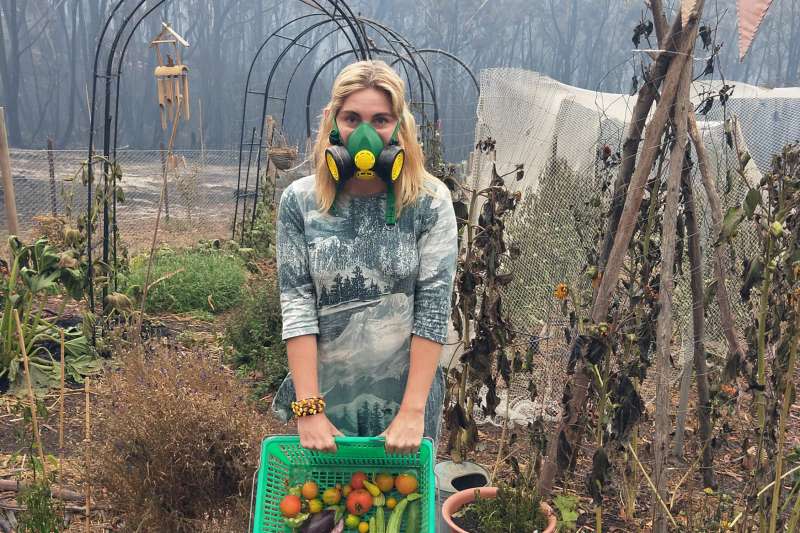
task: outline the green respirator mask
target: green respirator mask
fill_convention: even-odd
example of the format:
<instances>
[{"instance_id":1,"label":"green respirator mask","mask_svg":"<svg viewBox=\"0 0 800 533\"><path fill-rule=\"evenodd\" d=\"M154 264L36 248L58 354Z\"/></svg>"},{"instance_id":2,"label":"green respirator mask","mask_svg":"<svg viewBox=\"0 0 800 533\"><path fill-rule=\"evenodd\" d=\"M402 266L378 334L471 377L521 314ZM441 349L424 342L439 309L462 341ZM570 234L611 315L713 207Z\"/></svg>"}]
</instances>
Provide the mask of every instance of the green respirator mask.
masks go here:
<instances>
[{"instance_id":1,"label":"green respirator mask","mask_svg":"<svg viewBox=\"0 0 800 533\"><path fill-rule=\"evenodd\" d=\"M329 136L330 145L325 152L326 165L337 185L337 193L348 179L353 178L366 180L380 178L387 184L386 224L391 225L395 224L395 199L393 183L400 177L404 163L404 151L399 144L398 135L400 122L396 127L387 146L371 124L363 122L350 134L346 147L342 141L336 120Z\"/></svg>"}]
</instances>

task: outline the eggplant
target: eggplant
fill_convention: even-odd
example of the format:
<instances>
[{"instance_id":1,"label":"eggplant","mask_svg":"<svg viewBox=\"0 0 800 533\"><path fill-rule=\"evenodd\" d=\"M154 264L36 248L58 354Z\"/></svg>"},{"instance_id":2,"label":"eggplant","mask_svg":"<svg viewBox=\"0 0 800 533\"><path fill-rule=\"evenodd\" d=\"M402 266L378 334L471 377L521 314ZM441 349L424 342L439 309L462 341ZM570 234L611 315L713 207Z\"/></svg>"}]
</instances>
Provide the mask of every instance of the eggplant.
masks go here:
<instances>
[{"instance_id":1,"label":"eggplant","mask_svg":"<svg viewBox=\"0 0 800 533\"><path fill-rule=\"evenodd\" d=\"M315 514L303 524L298 533L331 533L335 526L335 510L326 510Z\"/></svg>"}]
</instances>

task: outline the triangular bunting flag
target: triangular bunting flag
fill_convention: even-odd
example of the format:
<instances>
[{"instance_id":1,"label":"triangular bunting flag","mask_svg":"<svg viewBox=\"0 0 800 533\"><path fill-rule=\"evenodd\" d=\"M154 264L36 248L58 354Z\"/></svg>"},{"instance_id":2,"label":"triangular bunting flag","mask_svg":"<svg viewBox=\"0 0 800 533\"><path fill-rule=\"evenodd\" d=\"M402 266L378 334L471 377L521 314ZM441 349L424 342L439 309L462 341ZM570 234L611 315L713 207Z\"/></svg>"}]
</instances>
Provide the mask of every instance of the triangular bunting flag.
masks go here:
<instances>
[{"instance_id":1,"label":"triangular bunting flag","mask_svg":"<svg viewBox=\"0 0 800 533\"><path fill-rule=\"evenodd\" d=\"M737 5L739 32L739 61L742 62L753 41L761 23L767 11L772 3L772 0L737 0Z\"/></svg>"}]
</instances>

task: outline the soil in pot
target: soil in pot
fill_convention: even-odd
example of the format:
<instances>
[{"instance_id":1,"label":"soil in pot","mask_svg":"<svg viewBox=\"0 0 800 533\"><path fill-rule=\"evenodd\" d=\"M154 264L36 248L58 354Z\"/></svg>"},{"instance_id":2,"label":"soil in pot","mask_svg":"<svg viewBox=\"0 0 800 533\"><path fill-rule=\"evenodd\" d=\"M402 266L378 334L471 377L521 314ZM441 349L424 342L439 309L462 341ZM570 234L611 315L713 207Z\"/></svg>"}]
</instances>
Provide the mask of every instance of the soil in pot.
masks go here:
<instances>
[{"instance_id":1,"label":"soil in pot","mask_svg":"<svg viewBox=\"0 0 800 533\"><path fill-rule=\"evenodd\" d=\"M452 517L453 522L459 527L466 531L477 533L481 533L479 530L480 524L478 516L472 507L472 505L467 506L467 507L462 515Z\"/></svg>"}]
</instances>

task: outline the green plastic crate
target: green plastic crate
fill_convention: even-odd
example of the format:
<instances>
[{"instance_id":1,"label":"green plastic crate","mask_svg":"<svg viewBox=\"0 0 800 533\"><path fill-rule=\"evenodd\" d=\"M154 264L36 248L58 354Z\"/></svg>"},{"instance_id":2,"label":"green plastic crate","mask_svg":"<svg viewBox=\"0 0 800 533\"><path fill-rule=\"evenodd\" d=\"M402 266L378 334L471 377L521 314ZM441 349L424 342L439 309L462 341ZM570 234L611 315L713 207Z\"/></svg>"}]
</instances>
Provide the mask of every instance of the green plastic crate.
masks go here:
<instances>
[{"instance_id":1,"label":"green plastic crate","mask_svg":"<svg viewBox=\"0 0 800 533\"><path fill-rule=\"evenodd\" d=\"M417 474L421 499L421 533L431 533L435 531L436 518L435 512L434 451L432 441L424 438L418 453L407 455L386 454L383 439L375 437L336 437L337 450L335 454L307 450L300 445L298 436L275 436L263 440L256 497L253 529L254 533L290 533L279 510L279 505L289 486L311 479L317 482L322 490L338 483L347 484L355 471L363 471L369 476L382 472L399 473L410 470ZM387 508L387 520L391 513Z\"/></svg>"}]
</instances>

